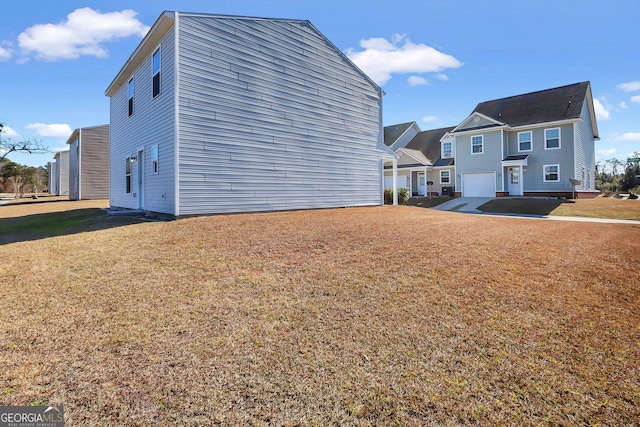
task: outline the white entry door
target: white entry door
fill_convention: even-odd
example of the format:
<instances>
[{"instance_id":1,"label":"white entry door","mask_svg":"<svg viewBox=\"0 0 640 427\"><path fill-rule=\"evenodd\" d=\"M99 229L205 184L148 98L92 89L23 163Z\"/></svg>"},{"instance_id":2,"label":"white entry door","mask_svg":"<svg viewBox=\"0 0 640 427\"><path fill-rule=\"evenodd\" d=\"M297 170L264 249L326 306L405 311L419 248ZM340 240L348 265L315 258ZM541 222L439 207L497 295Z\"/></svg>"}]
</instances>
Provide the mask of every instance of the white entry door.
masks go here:
<instances>
[{"instance_id":1,"label":"white entry door","mask_svg":"<svg viewBox=\"0 0 640 427\"><path fill-rule=\"evenodd\" d=\"M520 167L508 167L508 187L509 195L522 195L520 180L521 179L520 174Z\"/></svg>"},{"instance_id":2,"label":"white entry door","mask_svg":"<svg viewBox=\"0 0 640 427\"><path fill-rule=\"evenodd\" d=\"M427 195L426 194L426 180L425 173L418 173L418 195L423 196Z\"/></svg>"}]
</instances>

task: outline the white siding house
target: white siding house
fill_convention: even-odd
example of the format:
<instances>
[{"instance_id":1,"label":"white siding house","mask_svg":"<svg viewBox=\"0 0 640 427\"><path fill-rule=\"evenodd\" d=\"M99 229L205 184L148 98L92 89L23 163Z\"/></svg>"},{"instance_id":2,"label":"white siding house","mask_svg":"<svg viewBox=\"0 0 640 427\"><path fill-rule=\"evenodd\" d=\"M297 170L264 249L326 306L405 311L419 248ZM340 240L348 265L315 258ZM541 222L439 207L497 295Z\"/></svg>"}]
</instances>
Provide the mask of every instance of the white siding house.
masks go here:
<instances>
[{"instance_id":1,"label":"white siding house","mask_svg":"<svg viewBox=\"0 0 640 427\"><path fill-rule=\"evenodd\" d=\"M111 106L110 202L112 206L178 216L219 213L376 205L383 204L383 167L385 160L395 163L396 155L383 144L382 121L382 90L306 20L267 19L190 13L164 12L106 90Z\"/></svg>"}]
</instances>

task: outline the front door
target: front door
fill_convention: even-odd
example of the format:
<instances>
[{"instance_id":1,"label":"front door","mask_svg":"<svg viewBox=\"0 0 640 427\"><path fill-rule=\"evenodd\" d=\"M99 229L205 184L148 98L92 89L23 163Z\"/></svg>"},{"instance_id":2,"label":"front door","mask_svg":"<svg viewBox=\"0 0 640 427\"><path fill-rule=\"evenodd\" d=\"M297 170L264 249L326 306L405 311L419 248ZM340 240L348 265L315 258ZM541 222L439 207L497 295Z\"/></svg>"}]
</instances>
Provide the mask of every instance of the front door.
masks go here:
<instances>
[{"instance_id":1,"label":"front door","mask_svg":"<svg viewBox=\"0 0 640 427\"><path fill-rule=\"evenodd\" d=\"M139 150L137 157L138 170L137 195L137 205L138 209L144 209L144 150Z\"/></svg>"},{"instance_id":2,"label":"front door","mask_svg":"<svg viewBox=\"0 0 640 427\"><path fill-rule=\"evenodd\" d=\"M423 196L427 195L426 194L426 180L425 173L418 173L418 195Z\"/></svg>"},{"instance_id":3,"label":"front door","mask_svg":"<svg viewBox=\"0 0 640 427\"><path fill-rule=\"evenodd\" d=\"M520 176L520 167L508 167L508 185L509 195L522 195L521 187L520 182L521 177Z\"/></svg>"}]
</instances>

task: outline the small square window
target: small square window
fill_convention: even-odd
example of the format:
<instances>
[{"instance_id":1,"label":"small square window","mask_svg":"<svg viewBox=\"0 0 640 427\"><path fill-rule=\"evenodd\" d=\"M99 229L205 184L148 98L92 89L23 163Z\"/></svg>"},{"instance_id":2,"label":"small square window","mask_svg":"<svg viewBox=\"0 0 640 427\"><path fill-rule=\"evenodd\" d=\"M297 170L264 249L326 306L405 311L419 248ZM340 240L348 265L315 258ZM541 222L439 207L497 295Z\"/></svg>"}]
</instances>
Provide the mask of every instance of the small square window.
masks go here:
<instances>
[{"instance_id":1,"label":"small square window","mask_svg":"<svg viewBox=\"0 0 640 427\"><path fill-rule=\"evenodd\" d=\"M558 182L560 181L559 170L559 165L543 165L544 182Z\"/></svg>"}]
</instances>

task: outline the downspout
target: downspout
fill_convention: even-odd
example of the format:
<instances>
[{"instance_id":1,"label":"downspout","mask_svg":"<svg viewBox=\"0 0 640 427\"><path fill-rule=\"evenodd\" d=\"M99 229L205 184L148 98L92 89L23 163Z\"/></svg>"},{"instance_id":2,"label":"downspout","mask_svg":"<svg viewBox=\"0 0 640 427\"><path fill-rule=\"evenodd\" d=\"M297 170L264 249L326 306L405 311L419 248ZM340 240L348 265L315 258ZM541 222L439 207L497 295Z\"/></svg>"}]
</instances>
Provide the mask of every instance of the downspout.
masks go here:
<instances>
[{"instance_id":1,"label":"downspout","mask_svg":"<svg viewBox=\"0 0 640 427\"><path fill-rule=\"evenodd\" d=\"M178 217L180 213L180 182L179 175L180 171L179 166L179 95L179 81L180 83L179 74L179 14L176 10L175 14L174 35L174 145L174 208L174 216Z\"/></svg>"}]
</instances>

